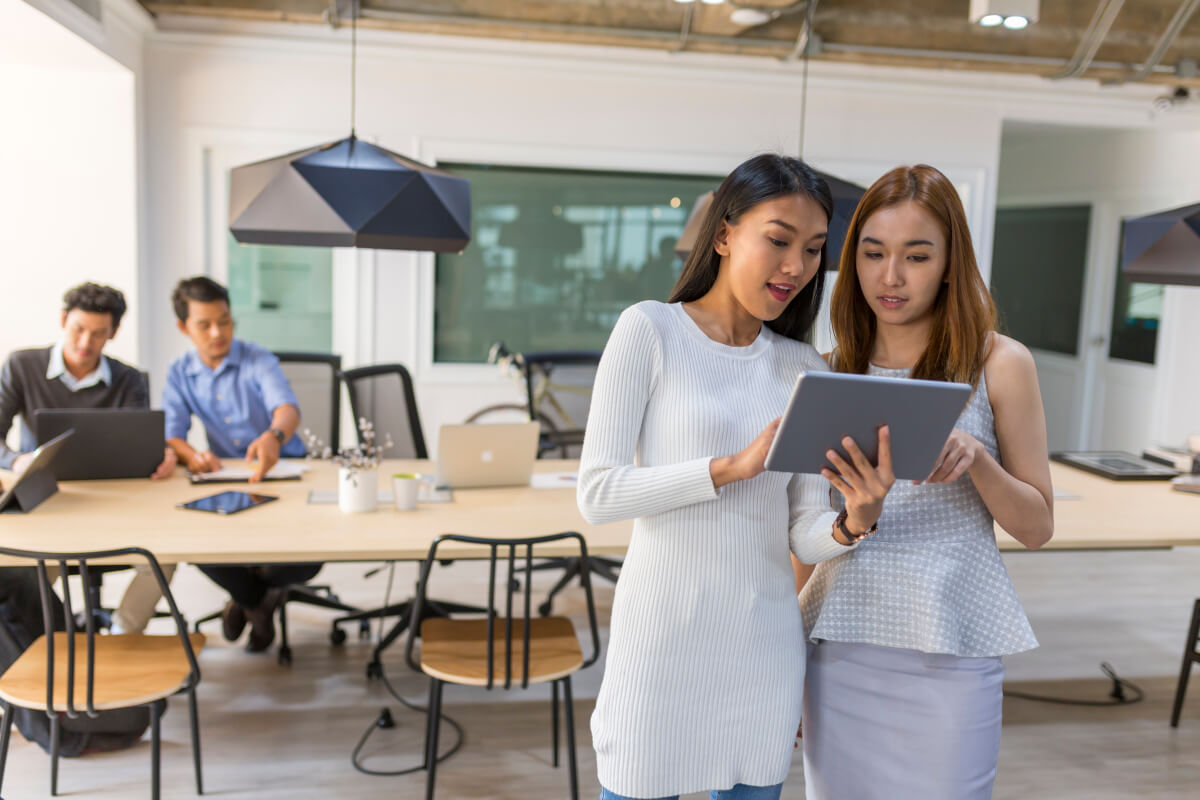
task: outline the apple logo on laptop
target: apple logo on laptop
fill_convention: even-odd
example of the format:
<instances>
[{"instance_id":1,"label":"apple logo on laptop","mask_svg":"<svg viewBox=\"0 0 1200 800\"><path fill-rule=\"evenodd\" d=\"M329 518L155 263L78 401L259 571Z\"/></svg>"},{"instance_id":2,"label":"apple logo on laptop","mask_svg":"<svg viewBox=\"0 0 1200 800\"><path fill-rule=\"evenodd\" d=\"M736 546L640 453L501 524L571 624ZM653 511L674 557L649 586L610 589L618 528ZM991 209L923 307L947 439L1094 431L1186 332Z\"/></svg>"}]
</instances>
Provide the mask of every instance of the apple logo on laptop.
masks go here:
<instances>
[{"instance_id":1,"label":"apple logo on laptop","mask_svg":"<svg viewBox=\"0 0 1200 800\"><path fill-rule=\"evenodd\" d=\"M481 453L480 458L483 463L491 463L494 459L494 453L490 450L486 450Z\"/></svg>"}]
</instances>

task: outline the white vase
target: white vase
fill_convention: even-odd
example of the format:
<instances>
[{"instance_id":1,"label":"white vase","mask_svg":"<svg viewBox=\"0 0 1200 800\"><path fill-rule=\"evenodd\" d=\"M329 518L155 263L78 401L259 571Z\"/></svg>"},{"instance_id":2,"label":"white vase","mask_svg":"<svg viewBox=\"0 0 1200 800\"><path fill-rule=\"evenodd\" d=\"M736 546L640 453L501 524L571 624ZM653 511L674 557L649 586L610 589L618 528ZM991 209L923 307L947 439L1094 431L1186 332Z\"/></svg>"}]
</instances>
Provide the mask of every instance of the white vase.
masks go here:
<instances>
[{"instance_id":1,"label":"white vase","mask_svg":"<svg viewBox=\"0 0 1200 800\"><path fill-rule=\"evenodd\" d=\"M378 479L376 470L353 470L343 467L338 470L338 497L339 507L342 512L349 513L366 512L376 510L378 494Z\"/></svg>"}]
</instances>

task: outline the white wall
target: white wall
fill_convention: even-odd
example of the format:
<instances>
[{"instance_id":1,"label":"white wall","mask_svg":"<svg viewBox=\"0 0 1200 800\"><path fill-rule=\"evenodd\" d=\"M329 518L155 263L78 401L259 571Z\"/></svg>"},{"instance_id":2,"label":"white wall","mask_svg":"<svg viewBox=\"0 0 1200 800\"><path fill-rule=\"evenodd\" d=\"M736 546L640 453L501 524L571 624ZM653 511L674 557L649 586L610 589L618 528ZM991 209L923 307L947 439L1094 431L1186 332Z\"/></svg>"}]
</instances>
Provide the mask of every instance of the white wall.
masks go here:
<instances>
[{"instance_id":1,"label":"white wall","mask_svg":"<svg viewBox=\"0 0 1200 800\"><path fill-rule=\"evenodd\" d=\"M1107 359L1120 223L1121 219L1200 201L1200 164L1194 156L1200 147L1200 133L1192 131L1105 131L1073 129L1025 129L1005 133L998 202L1028 204L1084 203L1093 205L1091 241L1087 271L1089 297L1085 299L1084 345L1093 340L1103 356L1097 360L1098 384L1104 390L1087 401L1093 403L1092 422L1081 446L1139 451L1150 442L1179 443L1190 433L1200 432L1200 354L1200 288L1167 287L1154 367ZM1045 364L1042 381L1053 391L1055 377L1045 376ZM1068 404L1057 398L1059 411Z\"/></svg>"},{"instance_id":2,"label":"white wall","mask_svg":"<svg viewBox=\"0 0 1200 800\"><path fill-rule=\"evenodd\" d=\"M798 137L800 78L799 66L779 61L411 35L360 30L358 134L392 149L421 159L707 173L727 171L748 155L764 150L794 151ZM299 139L315 143L348 133L348 29L164 19L145 47L148 224L147 325L163 334L151 342L145 360L157 375L187 344L171 334L166 295L178 277L221 269L210 238L223 216L204 204L206 161L240 143L284 149ZM819 168L866 183L897 164L927 161L944 169L964 190L982 268L989 271L1002 122L1008 119L1143 126L1152 89L1101 90L1091 83L1056 84L1032 78L814 64L810 77L805 156ZM425 254L366 252L338 260L339 340L349 363L400 360L414 369L427 436L488 403L516 397L516 390L491 368L432 365L432 258Z\"/></svg>"},{"instance_id":3,"label":"white wall","mask_svg":"<svg viewBox=\"0 0 1200 800\"><path fill-rule=\"evenodd\" d=\"M132 72L31 6L17 0L0 0L0 108L6 109L0 129L0 172L6 189L0 195L0 249L5 263L0 275L0 296L6 297L4 326L0 326L0 352L51 343L60 337L61 296L67 288L89 279L118 286L135 309L139 300L135 84ZM130 313L107 352L136 363L139 355L139 317Z\"/></svg>"}]
</instances>

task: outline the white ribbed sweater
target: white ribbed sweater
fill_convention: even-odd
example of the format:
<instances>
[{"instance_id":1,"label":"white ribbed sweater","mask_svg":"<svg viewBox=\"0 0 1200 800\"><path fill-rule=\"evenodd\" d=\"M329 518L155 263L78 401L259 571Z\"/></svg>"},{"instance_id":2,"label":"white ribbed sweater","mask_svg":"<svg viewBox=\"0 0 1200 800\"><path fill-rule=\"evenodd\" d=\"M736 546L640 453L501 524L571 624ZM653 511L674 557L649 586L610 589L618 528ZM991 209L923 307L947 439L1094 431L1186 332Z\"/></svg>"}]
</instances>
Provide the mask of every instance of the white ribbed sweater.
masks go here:
<instances>
[{"instance_id":1,"label":"white ribbed sweater","mask_svg":"<svg viewBox=\"0 0 1200 800\"><path fill-rule=\"evenodd\" d=\"M634 532L615 593L603 681L591 723L600 783L612 792L640 799L748 785L771 786L786 779L801 711L805 645L788 552L811 564L847 551L833 539L827 484L821 477L769 473L715 490L708 467L712 458L740 452L785 408L798 373L828 368L813 347L778 336L764 326L752 345L732 348L712 340L698 328L680 305L644 302L625 310L616 324L598 367L581 461L577 500L584 517L594 524L635 518Z\"/></svg>"}]
</instances>

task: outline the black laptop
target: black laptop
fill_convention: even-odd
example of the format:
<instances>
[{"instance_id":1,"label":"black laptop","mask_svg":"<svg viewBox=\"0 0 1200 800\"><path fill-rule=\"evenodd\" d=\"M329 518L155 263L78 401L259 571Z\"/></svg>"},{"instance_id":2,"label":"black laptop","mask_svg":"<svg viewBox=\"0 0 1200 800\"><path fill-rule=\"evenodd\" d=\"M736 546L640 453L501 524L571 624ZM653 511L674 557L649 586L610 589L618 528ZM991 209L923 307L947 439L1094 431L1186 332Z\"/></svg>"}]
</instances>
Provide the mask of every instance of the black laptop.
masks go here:
<instances>
[{"instance_id":1,"label":"black laptop","mask_svg":"<svg viewBox=\"0 0 1200 800\"><path fill-rule=\"evenodd\" d=\"M149 478L163 461L165 448L165 421L163 412L144 409L42 409L34 412L32 426L39 444L48 442L67 430L73 430L74 434L55 460L55 475L60 480Z\"/></svg>"}]
</instances>

